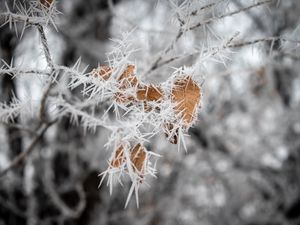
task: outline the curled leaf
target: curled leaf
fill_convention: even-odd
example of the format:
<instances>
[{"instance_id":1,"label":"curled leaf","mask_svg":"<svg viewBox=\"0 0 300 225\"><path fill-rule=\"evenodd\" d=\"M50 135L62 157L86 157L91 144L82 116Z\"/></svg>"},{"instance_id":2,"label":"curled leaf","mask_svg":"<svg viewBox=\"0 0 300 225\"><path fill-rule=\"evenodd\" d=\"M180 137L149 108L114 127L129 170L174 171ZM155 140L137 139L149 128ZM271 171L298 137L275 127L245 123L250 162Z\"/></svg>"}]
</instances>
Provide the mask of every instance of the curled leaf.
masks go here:
<instances>
[{"instance_id":1,"label":"curled leaf","mask_svg":"<svg viewBox=\"0 0 300 225\"><path fill-rule=\"evenodd\" d=\"M172 89L172 91L171 100L174 105L174 109L176 114L183 119L183 121L186 126L186 127L190 127L195 117L196 111L197 108L200 102L201 90L197 83L193 80L191 76L186 76L184 77L176 80Z\"/></svg>"}]
</instances>

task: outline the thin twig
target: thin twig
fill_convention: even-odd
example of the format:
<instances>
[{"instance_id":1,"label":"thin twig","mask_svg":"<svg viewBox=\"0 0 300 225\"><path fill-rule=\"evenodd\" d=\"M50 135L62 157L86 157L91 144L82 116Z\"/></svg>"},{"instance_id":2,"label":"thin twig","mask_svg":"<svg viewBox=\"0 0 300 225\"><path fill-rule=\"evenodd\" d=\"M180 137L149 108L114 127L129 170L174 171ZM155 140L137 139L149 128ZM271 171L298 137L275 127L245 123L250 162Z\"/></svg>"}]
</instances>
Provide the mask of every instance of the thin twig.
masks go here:
<instances>
[{"instance_id":1,"label":"thin twig","mask_svg":"<svg viewBox=\"0 0 300 225\"><path fill-rule=\"evenodd\" d=\"M33 130L27 127L25 127L19 124L8 123L3 121L0 122L0 123L8 127L15 128L28 133L35 136L38 134Z\"/></svg>"},{"instance_id":2,"label":"thin twig","mask_svg":"<svg viewBox=\"0 0 300 225\"><path fill-rule=\"evenodd\" d=\"M41 41L46 59L48 65L51 69L51 74L55 69L55 65L51 56L50 51L48 45L47 39L45 34L43 26L39 25L37 25L38 30L41 37ZM47 121L46 116L46 101L49 94L52 88L52 87L56 84L51 82L53 81L49 81L48 85L46 89L43 94L41 101L39 115L41 121L45 122Z\"/></svg>"},{"instance_id":3,"label":"thin twig","mask_svg":"<svg viewBox=\"0 0 300 225\"><path fill-rule=\"evenodd\" d=\"M219 49L235 48L239 48L248 46L264 42L268 42L272 41L272 42L276 41L287 42L298 44L300 44L300 40L290 40L285 38L277 37L269 37L267 38L262 38L249 41L239 42L235 43L229 43L221 48L217 47L213 47L207 50L202 51L198 51L188 54L181 56L174 56L164 60L157 64L157 67L160 67L168 64L176 60L195 55L202 53L207 53L212 50L212 54L210 55L215 55L215 52L221 50ZM298 59L300 58L296 58L294 59ZM233 40L229 41L231 42Z\"/></svg>"},{"instance_id":4,"label":"thin twig","mask_svg":"<svg viewBox=\"0 0 300 225\"><path fill-rule=\"evenodd\" d=\"M45 23L45 17L28 16L22 15L16 13L8 12L3 12L5 13L0 13L0 18L3 17L8 18L6 23L3 24L5 25L7 23L11 23L12 20L20 22L24 22L26 24L35 25L39 25Z\"/></svg>"},{"instance_id":5,"label":"thin twig","mask_svg":"<svg viewBox=\"0 0 300 225\"><path fill-rule=\"evenodd\" d=\"M74 207L69 207L62 199L57 191L57 186L56 188L54 181L53 183L54 178L54 174L52 170L51 169L51 164L53 159L46 159L45 164L46 168L45 169L45 176L43 176L43 184L53 204L60 210L63 215L69 218L78 218L81 214L85 208L86 204L86 196L81 183L80 185L79 183L75 185L75 190L77 191L79 198L78 204Z\"/></svg>"},{"instance_id":6,"label":"thin twig","mask_svg":"<svg viewBox=\"0 0 300 225\"><path fill-rule=\"evenodd\" d=\"M276 41L287 42L298 44L300 44L300 40L292 40L280 37L270 37L266 38L262 38L250 41L243 42L231 44L227 46L230 48L237 48L242 47L259 43L263 42L267 42L272 41L272 42Z\"/></svg>"},{"instance_id":7,"label":"thin twig","mask_svg":"<svg viewBox=\"0 0 300 225\"><path fill-rule=\"evenodd\" d=\"M22 163L25 158L33 151L35 147L39 142L43 136L50 126L54 124L57 121L55 120L51 122L46 124L42 130L39 133L32 141L25 151L24 151L14 158L10 164L10 165L0 172L0 177L4 176L5 175L13 168L17 166Z\"/></svg>"},{"instance_id":8,"label":"thin twig","mask_svg":"<svg viewBox=\"0 0 300 225\"><path fill-rule=\"evenodd\" d=\"M144 75L149 73L157 69L162 65L160 62L166 54L170 52L174 47L174 46L184 33L184 31L188 31L193 30L199 27L207 25L218 20L238 14L249 10L256 7L275 1L276 0L266 0L250 5L250 6L227 13L220 16L213 17L203 22L200 22L186 29L184 29L180 28L175 38L165 49L152 64L148 70L144 73Z\"/></svg>"},{"instance_id":9,"label":"thin twig","mask_svg":"<svg viewBox=\"0 0 300 225\"><path fill-rule=\"evenodd\" d=\"M258 2L247 7L239 9L235 11L229 12L229 13L214 17L211 18L203 22L200 22L188 28L188 30L193 30L201 26L207 25L217 20L220 20L224 18L228 17L244 12L248 11L253 8L269 3L274 1L276 0L267 0L259 2Z\"/></svg>"},{"instance_id":10,"label":"thin twig","mask_svg":"<svg viewBox=\"0 0 300 225\"><path fill-rule=\"evenodd\" d=\"M47 39L45 34L44 29L42 25L37 25L38 30L41 38L41 42L43 47L44 52L48 66L53 70L54 70L54 63L52 59L48 45Z\"/></svg>"},{"instance_id":11,"label":"thin twig","mask_svg":"<svg viewBox=\"0 0 300 225\"><path fill-rule=\"evenodd\" d=\"M17 68L10 68L4 69L6 68L0 68L0 75L3 74L7 74L13 77L15 77L17 75L21 74L25 74L29 75L30 74L41 75L45 75L49 76L50 74L51 73L47 70L21 70Z\"/></svg>"},{"instance_id":12,"label":"thin twig","mask_svg":"<svg viewBox=\"0 0 300 225\"><path fill-rule=\"evenodd\" d=\"M40 121L45 122L47 122L46 107L46 101L51 90L54 85L55 84L50 81L48 84L48 85L42 96L40 106L39 115Z\"/></svg>"}]
</instances>

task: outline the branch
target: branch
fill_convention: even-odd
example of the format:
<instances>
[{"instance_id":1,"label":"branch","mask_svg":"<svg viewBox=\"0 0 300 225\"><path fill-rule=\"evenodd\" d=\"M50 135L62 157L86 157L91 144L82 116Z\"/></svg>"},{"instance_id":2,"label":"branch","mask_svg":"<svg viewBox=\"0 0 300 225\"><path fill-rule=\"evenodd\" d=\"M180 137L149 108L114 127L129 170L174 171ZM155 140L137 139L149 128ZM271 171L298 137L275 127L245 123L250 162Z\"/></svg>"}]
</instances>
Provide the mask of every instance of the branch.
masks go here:
<instances>
[{"instance_id":1,"label":"branch","mask_svg":"<svg viewBox=\"0 0 300 225\"><path fill-rule=\"evenodd\" d=\"M17 75L20 74L24 74L28 75L30 74L41 75L45 75L49 76L50 75L50 71L46 70L33 70L35 69L27 70L21 70L17 68L13 67L9 67L11 68L0 68L0 75L4 74L8 74L9 75L13 78Z\"/></svg>"},{"instance_id":2,"label":"branch","mask_svg":"<svg viewBox=\"0 0 300 225\"><path fill-rule=\"evenodd\" d=\"M56 121L55 119L53 122L47 123L37 136L35 137L27 148L26 150L21 153L13 159L9 166L0 172L0 177L4 176L5 175L13 168L17 166L22 163L27 156L33 151L35 147L39 142L43 136L50 126L57 122Z\"/></svg>"},{"instance_id":3,"label":"branch","mask_svg":"<svg viewBox=\"0 0 300 225\"><path fill-rule=\"evenodd\" d=\"M202 53L207 53L210 51L212 51L211 55L215 55L216 53L222 49L233 48L239 48L248 46L264 42L273 42L277 41L294 43L296 44L300 44L300 40L290 40L285 38L279 37L268 37L266 38L261 38L249 41L241 42L231 43L232 40L230 40L230 43L228 43L220 48L221 47L213 47L207 50L194 52L186 55L181 56L177 56L171 57L162 61L157 64L157 68L168 64L176 60L182 59L182 58L191 56ZM287 54L289 53L285 53L285 55L295 59L299 59L299 57L290 55Z\"/></svg>"},{"instance_id":4,"label":"branch","mask_svg":"<svg viewBox=\"0 0 300 225\"><path fill-rule=\"evenodd\" d=\"M274 1L276 0L266 0L254 4L244 8L239 9L235 11L230 12L226 14L224 14L220 16L213 17L203 22L199 22L199 23L188 28L188 30L194 30L194 29L204 25L207 25L217 20L220 20L224 18L228 17L244 12L248 11L253 8L269 3Z\"/></svg>"},{"instance_id":5,"label":"branch","mask_svg":"<svg viewBox=\"0 0 300 225\"><path fill-rule=\"evenodd\" d=\"M55 66L54 65L53 59L52 59L48 45L47 39L45 34L44 29L42 25L37 25L38 30L41 38L41 41L43 48L46 59L48 65L52 70L53 71Z\"/></svg>"},{"instance_id":6,"label":"branch","mask_svg":"<svg viewBox=\"0 0 300 225\"><path fill-rule=\"evenodd\" d=\"M188 31L193 30L199 27L207 25L215 21L241 13L249 10L255 7L257 7L274 1L276 0L265 0L241 9L224 14L220 16L213 17L203 22L199 22L199 23L190 27L186 29L184 29L180 28L175 38L165 49L160 55L153 63L149 70L147 70L144 74L144 75L149 73L159 68L162 64L158 63L163 59L164 54L165 55L172 50L177 42L182 36L184 33L184 31Z\"/></svg>"},{"instance_id":7,"label":"branch","mask_svg":"<svg viewBox=\"0 0 300 225\"><path fill-rule=\"evenodd\" d=\"M285 38L279 37L270 37L266 38L262 38L250 41L243 42L231 44L228 45L229 48L237 48L242 47L259 43L264 42L270 42L268 41L275 42L275 41L288 42L298 44L300 44L300 40L290 40Z\"/></svg>"},{"instance_id":8,"label":"branch","mask_svg":"<svg viewBox=\"0 0 300 225\"><path fill-rule=\"evenodd\" d=\"M56 190L57 189L53 181L54 179L54 175L50 165L49 165L51 161L47 160L45 163L48 168L46 168L45 172L45 176L43 176L43 182L44 186L47 191L47 193L51 199L52 203L60 210L63 215L69 218L78 218L86 207L86 197L85 193L81 184L79 184L75 185L75 190L76 190L79 197L79 201L75 208L72 208L67 205L61 198L59 194Z\"/></svg>"},{"instance_id":9,"label":"branch","mask_svg":"<svg viewBox=\"0 0 300 225\"><path fill-rule=\"evenodd\" d=\"M57 29L55 23L54 24L54 19L60 12L56 9L55 4L53 4L49 7L45 7L41 5L39 6L41 7L36 7L32 5L28 8L26 8L21 5L17 7L18 13L11 12L9 8L7 3L5 3L6 11L7 12L1 12L0 15L0 19L4 17L4 22L0 27L9 24L9 27L12 28L13 24L16 29L16 23L19 22L23 23L24 25L22 33L26 27L30 25L33 26L42 25L47 26L50 22L54 27L56 29Z\"/></svg>"},{"instance_id":10,"label":"branch","mask_svg":"<svg viewBox=\"0 0 300 225\"><path fill-rule=\"evenodd\" d=\"M46 108L46 101L51 89L52 89L52 88L54 84L50 81L48 84L48 85L42 96L40 105L39 116L41 122L43 122L47 123Z\"/></svg>"},{"instance_id":11,"label":"branch","mask_svg":"<svg viewBox=\"0 0 300 225\"><path fill-rule=\"evenodd\" d=\"M15 128L28 133L34 136L38 135L36 133L36 132L28 127L25 127L19 124L8 123L3 121L0 121L0 124L2 124L8 127Z\"/></svg>"},{"instance_id":12,"label":"branch","mask_svg":"<svg viewBox=\"0 0 300 225\"><path fill-rule=\"evenodd\" d=\"M55 65L51 56L50 51L48 45L47 39L45 34L43 26L39 25L37 25L38 30L41 37L41 40L44 52L48 66L51 68L51 74L55 69ZM41 121L46 122L46 101L51 89L54 85L54 82L53 84L51 80L43 94L41 101L39 115Z\"/></svg>"},{"instance_id":13,"label":"branch","mask_svg":"<svg viewBox=\"0 0 300 225\"><path fill-rule=\"evenodd\" d=\"M24 24L37 25L46 23L45 22L46 17L28 16L22 15L15 13L10 12L6 12L4 13L0 13L0 18L2 17L6 18L6 21L2 26L8 23L10 24L10 28L13 22L24 22Z\"/></svg>"}]
</instances>

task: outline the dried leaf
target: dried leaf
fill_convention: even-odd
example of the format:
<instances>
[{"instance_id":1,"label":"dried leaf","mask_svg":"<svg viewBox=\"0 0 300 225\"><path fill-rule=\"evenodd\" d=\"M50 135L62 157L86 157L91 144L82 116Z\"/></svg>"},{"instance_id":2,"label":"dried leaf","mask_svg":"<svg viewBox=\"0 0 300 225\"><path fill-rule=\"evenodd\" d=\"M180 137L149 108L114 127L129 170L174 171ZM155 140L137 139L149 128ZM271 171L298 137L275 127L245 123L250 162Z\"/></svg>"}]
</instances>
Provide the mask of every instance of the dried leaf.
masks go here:
<instances>
[{"instance_id":1,"label":"dried leaf","mask_svg":"<svg viewBox=\"0 0 300 225\"><path fill-rule=\"evenodd\" d=\"M147 103L150 101L154 101L161 102L163 99L164 93L162 89L157 85L149 84L151 85L139 85L136 93L137 97L138 100L143 101L144 108L145 112L149 112L152 111L152 107Z\"/></svg>"},{"instance_id":2,"label":"dried leaf","mask_svg":"<svg viewBox=\"0 0 300 225\"><path fill-rule=\"evenodd\" d=\"M184 78L178 79L175 82L172 91L171 101L174 103L174 109L177 115L181 116L186 126L189 127L193 121L195 117L196 110L200 102L201 89L200 88L191 77L192 76L185 76Z\"/></svg>"},{"instance_id":3,"label":"dried leaf","mask_svg":"<svg viewBox=\"0 0 300 225\"><path fill-rule=\"evenodd\" d=\"M93 69L91 73L95 76L100 77L105 80L108 80L110 77L113 71L113 68L112 68L108 66L99 66L98 68L94 69Z\"/></svg>"},{"instance_id":4,"label":"dried leaf","mask_svg":"<svg viewBox=\"0 0 300 225\"><path fill-rule=\"evenodd\" d=\"M112 167L117 168L121 166L125 161L124 151L124 147L125 146L121 145L115 150L114 155L110 163L110 164Z\"/></svg>"},{"instance_id":5,"label":"dried leaf","mask_svg":"<svg viewBox=\"0 0 300 225\"><path fill-rule=\"evenodd\" d=\"M157 101L162 100L164 94L162 89L158 86L156 86L151 84L149 85L138 87L137 94L137 98L138 100L151 101Z\"/></svg>"},{"instance_id":6,"label":"dried leaf","mask_svg":"<svg viewBox=\"0 0 300 225\"><path fill-rule=\"evenodd\" d=\"M122 93L124 92L121 92L129 88L134 87L138 85L138 80L134 74L135 66L133 65L128 65L126 69L117 80L119 82L119 86L117 87L122 91L115 93L114 97L116 102L123 104L129 104L135 102L136 99L134 95Z\"/></svg>"},{"instance_id":7,"label":"dried leaf","mask_svg":"<svg viewBox=\"0 0 300 225\"><path fill-rule=\"evenodd\" d=\"M131 151L130 159L134 167L133 168L133 169L139 171L137 172L143 173L144 168L145 164L146 156L146 149L139 143L135 145Z\"/></svg>"},{"instance_id":8,"label":"dried leaf","mask_svg":"<svg viewBox=\"0 0 300 225\"><path fill-rule=\"evenodd\" d=\"M135 66L133 65L128 65L126 69L117 80L118 81L120 85L119 88L124 90L125 89L136 86L138 84L138 80L136 76L134 74Z\"/></svg>"}]
</instances>

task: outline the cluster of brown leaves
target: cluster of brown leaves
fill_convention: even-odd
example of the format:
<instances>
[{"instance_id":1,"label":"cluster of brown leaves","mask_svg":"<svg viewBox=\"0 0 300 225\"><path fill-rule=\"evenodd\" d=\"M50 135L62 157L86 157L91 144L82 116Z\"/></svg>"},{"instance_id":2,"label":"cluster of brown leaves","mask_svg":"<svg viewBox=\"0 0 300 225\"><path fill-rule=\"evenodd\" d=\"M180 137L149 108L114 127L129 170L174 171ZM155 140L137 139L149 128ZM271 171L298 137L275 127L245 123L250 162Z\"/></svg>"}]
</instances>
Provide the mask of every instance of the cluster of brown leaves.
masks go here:
<instances>
[{"instance_id":1,"label":"cluster of brown leaves","mask_svg":"<svg viewBox=\"0 0 300 225\"><path fill-rule=\"evenodd\" d=\"M200 103L201 97L201 90L199 85L194 81L190 75L181 76L174 81L171 92L171 93L168 97L160 85L142 83L135 75L135 65L128 65L127 67L120 76L116 78L118 85L118 90L114 95L114 99L117 103L126 105L133 104L142 103L144 107L145 112L149 112L153 110L149 103L151 102L162 103L165 99L169 99L173 104L173 109L176 115L176 122L167 122L163 125L163 129L168 140L173 144L177 144L179 135L179 130L175 123L181 122L183 130L188 130L194 123L196 116L197 109ZM107 66L101 66L91 72L93 75L99 77L104 80L110 79L114 69ZM134 88L134 92L129 92L132 94L127 94L126 90L131 88Z\"/></svg>"}]
</instances>

